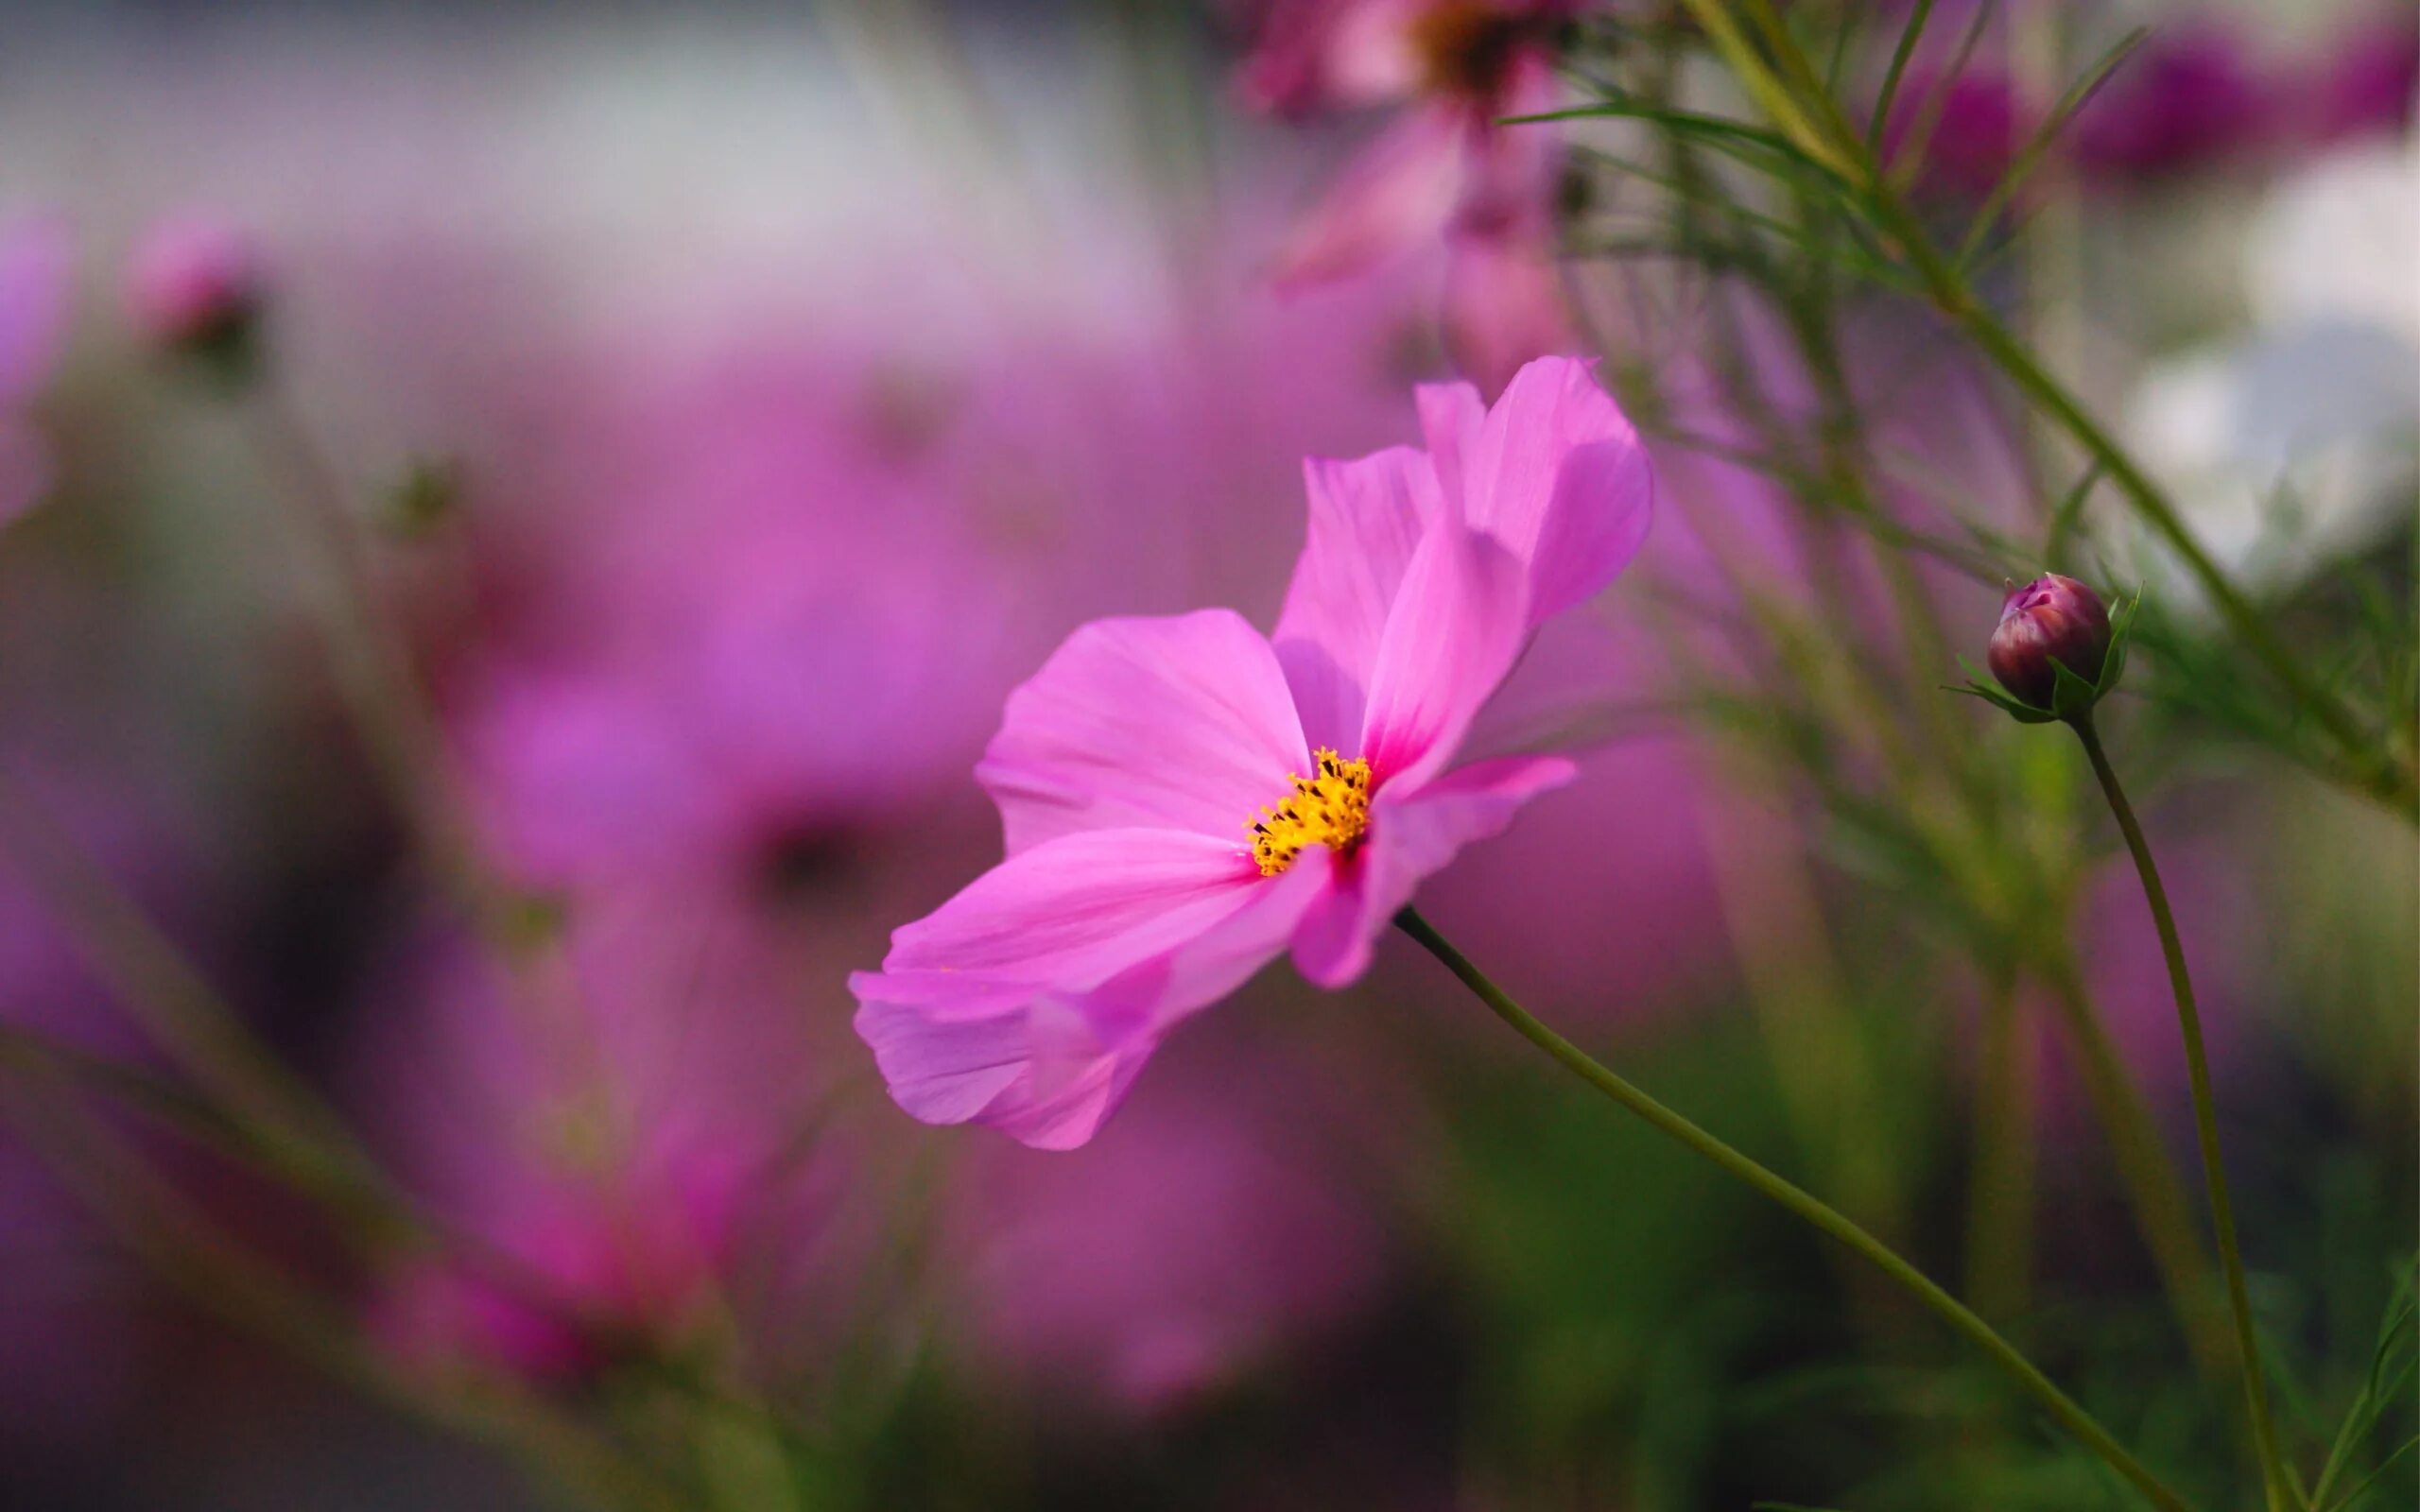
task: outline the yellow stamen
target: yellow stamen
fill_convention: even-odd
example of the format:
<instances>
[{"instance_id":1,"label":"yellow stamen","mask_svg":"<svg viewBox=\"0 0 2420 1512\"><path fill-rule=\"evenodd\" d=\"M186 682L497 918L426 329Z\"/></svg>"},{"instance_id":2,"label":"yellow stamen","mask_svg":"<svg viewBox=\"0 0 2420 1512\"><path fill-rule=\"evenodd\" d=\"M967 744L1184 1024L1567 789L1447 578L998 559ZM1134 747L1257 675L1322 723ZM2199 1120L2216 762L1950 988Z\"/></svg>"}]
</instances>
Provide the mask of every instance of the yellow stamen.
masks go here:
<instances>
[{"instance_id":1,"label":"yellow stamen","mask_svg":"<svg viewBox=\"0 0 2420 1512\"><path fill-rule=\"evenodd\" d=\"M1358 844L1368 824L1370 768L1366 759L1343 759L1333 748L1322 747L1315 752L1315 774L1308 778L1290 776L1293 791L1283 802L1246 823L1262 875L1274 876L1288 869L1299 852L1312 844L1322 844L1343 854Z\"/></svg>"}]
</instances>

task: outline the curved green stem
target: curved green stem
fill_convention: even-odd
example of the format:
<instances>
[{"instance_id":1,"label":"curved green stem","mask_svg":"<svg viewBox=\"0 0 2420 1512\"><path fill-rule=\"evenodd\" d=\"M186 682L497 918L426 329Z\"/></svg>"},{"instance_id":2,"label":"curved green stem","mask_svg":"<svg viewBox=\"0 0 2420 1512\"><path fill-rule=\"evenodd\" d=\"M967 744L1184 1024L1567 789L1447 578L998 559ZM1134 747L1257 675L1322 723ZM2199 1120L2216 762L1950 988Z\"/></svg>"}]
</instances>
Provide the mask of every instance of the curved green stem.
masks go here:
<instances>
[{"instance_id":1,"label":"curved green stem","mask_svg":"<svg viewBox=\"0 0 2420 1512\"><path fill-rule=\"evenodd\" d=\"M1992 1359L2052 1418L2164 1512L2186 1512L2187 1504L2090 1416L1979 1315L1845 1215L1722 1141L1618 1075L1530 1015L1447 941L1413 909L1406 908L1396 917L1396 925L1439 959L1495 1014L1533 1044L1612 1100L1848 1247L1896 1282Z\"/></svg>"},{"instance_id":2,"label":"curved green stem","mask_svg":"<svg viewBox=\"0 0 2420 1512\"><path fill-rule=\"evenodd\" d=\"M2294 1503L2277 1450L2221 1150L2202 1023L2170 906L2150 848L2088 715L2071 721L2119 827L2139 875L2156 928L2174 995L2185 1048L2198 1138L2215 1231L2232 1312L2251 1427L2271 1509L2274 1512Z\"/></svg>"}]
</instances>

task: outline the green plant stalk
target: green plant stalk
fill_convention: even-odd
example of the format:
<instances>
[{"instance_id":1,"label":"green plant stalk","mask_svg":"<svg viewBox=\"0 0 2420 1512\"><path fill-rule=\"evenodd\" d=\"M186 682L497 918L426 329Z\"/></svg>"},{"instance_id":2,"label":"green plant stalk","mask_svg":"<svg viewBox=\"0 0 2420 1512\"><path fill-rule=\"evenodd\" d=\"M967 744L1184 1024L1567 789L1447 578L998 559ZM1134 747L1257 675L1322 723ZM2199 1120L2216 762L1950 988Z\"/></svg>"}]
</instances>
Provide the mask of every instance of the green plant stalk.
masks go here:
<instances>
[{"instance_id":1,"label":"green plant stalk","mask_svg":"<svg viewBox=\"0 0 2420 1512\"><path fill-rule=\"evenodd\" d=\"M2162 947L2175 1000L2186 1054L2197 1131L2216 1237L2235 1326L2242 1380L2254 1439L2271 1511L2277 1512L2294 1503L2277 1447L2221 1150L2202 1023L2170 906L2150 848L2088 714L2071 721L2122 833L2141 881Z\"/></svg>"},{"instance_id":2,"label":"green plant stalk","mask_svg":"<svg viewBox=\"0 0 2420 1512\"><path fill-rule=\"evenodd\" d=\"M320 561L300 560L333 671L374 770L440 874L485 935L501 943L511 938L510 897L485 866L426 692L413 666L402 631L384 610L376 564L347 501L348 489L272 369L256 379L249 412L262 463L277 475L280 500L295 516L298 553L316 552Z\"/></svg>"},{"instance_id":3,"label":"green plant stalk","mask_svg":"<svg viewBox=\"0 0 2420 1512\"><path fill-rule=\"evenodd\" d=\"M144 1033L217 1100L290 1171L302 1175L317 1191L338 1190L370 1178L376 1168L332 1108L257 1041L237 1014L106 872L56 821L40 798L9 772L0 769L0 852L15 861L84 960Z\"/></svg>"},{"instance_id":4,"label":"green plant stalk","mask_svg":"<svg viewBox=\"0 0 2420 1512\"><path fill-rule=\"evenodd\" d=\"M1708 1132L1599 1063L1529 1013L1448 942L1412 908L1396 915L1397 926L1439 959L1495 1014L1527 1040L1607 1097L1843 1245L1880 1270L1992 1359L2053 1418L2164 1512L2185 1512L2188 1504L2141 1463L2103 1427L1980 1317L1845 1215Z\"/></svg>"},{"instance_id":5,"label":"green plant stalk","mask_svg":"<svg viewBox=\"0 0 2420 1512\"><path fill-rule=\"evenodd\" d=\"M2210 1255L2198 1235L2183 1179L2159 1133L2142 1091L2085 989L2071 959L2061 957L2047 969L2047 979L2085 1086L2111 1146L2111 1155L2139 1230L2198 1366L2209 1381L2222 1386L2238 1373L2233 1342L2213 1311L2209 1280Z\"/></svg>"},{"instance_id":6,"label":"green plant stalk","mask_svg":"<svg viewBox=\"0 0 2420 1512\"><path fill-rule=\"evenodd\" d=\"M2036 1061L2031 1025L2012 974L2002 973L1991 984L1985 1017L1982 1061L1983 1093L1975 1129L1969 1197L1965 1289L1980 1313L2006 1320L2023 1314L2030 1287L2034 1246Z\"/></svg>"}]
</instances>

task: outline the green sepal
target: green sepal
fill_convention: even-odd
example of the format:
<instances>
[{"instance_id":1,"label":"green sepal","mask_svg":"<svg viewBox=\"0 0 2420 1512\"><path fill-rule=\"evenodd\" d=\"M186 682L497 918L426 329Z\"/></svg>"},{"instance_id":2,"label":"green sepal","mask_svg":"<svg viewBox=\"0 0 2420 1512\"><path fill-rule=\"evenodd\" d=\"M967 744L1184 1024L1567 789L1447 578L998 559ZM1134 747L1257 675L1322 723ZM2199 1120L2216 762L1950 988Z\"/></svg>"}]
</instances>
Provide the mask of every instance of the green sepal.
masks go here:
<instances>
[{"instance_id":1,"label":"green sepal","mask_svg":"<svg viewBox=\"0 0 2420 1512\"><path fill-rule=\"evenodd\" d=\"M1998 686L1996 681L1986 680L1985 675L1962 655L1957 658L1962 669L1967 673L1969 680L1964 686L1945 686L1945 690L1979 697L1996 706L2022 723L2034 724L2053 722L2060 717L2055 712L2036 708L2016 698Z\"/></svg>"},{"instance_id":2,"label":"green sepal","mask_svg":"<svg viewBox=\"0 0 2420 1512\"><path fill-rule=\"evenodd\" d=\"M2056 718L2073 721L2086 716L2102 693L2099 685L2075 672L2064 662L2052 658L2050 662L2054 683L2051 708ZM2106 670L2108 659L2104 656L2103 669Z\"/></svg>"},{"instance_id":3,"label":"green sepal","mask_svg":"<svg viewBox=\"0 0 2420 1512\"><path fill-rule=\"evenodd\" d=\"M2138 588L2133 598L2114 605L2110 612L2111 639L2098 683L2098 693L2104 696L2118 686L2124 673L2131 636L2136 614L2143 602L2144 589Z\"/></svg>"}]
</instances>

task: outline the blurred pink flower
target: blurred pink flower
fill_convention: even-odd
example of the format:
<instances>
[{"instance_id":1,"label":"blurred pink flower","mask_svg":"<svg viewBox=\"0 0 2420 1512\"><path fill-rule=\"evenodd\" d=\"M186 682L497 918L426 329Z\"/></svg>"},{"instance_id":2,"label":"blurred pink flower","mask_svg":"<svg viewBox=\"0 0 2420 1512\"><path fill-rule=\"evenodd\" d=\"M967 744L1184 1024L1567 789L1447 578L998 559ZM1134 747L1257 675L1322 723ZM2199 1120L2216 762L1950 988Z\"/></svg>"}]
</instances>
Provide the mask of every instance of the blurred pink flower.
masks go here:
<instances>
[{"instance_id":1,"label":"blurred pink flower","mask_svg":"<svg viewBox=\"0 0 2420 1512\"><path fill-rule=\"evenodd\" d=\"M2219 166L2268 145L2275 127L2276 97L2238 37L2215 20L2204 18L2154 28L2146 42L2123 62L2075 118L2069 150L2085 179L2104 184L2130 185Z\"/></svg>"},{"instance_id":2,"label":"blurred pink flower","mask_svg":"<svg viewBox=\"0 0 2420 1512\"><path fill-rule=\"evenodd\" d=\"M22 413L48 377L57 359L66 322L71 248L64 226L47 218L0 223L0 524L5 524L35 504L51 482L49 453Z\"/></svg>"},{"instance_id":3,"label":"blurred pink flower","mask_svg":"<svg viewBox=\"0 0 2420 1512\"><path fill-rule=\"evenodd\" d=\"M373 1319L391 1349L432 1365L463 1358L539 1375L577 1374L607 1365L617 1343L675 1341L718 1300L760 1321L795 1320L794 1299L779 1290L741 1297L751 1258L813 1255L832 1193L833 1149L797 1143L825 1084L812 1023L788 1000L793 965L758 935L724 927L729 906L672 887L586 901L566 927L562 978L511 973L459 942L413 941L393 1000L372 1015L355 1058L366 1118L402 1178L467 1246L401 1269L373 1298Z\"/></svg>"},{"instance_id":4,"label":"blurred pink flower","mask_svg":"<svg viewBox=\"0 0 2420 1512\"><path fill-rule=\"evenodd\" d=\"M882 971L855 975L858 1024L902 1107L927 1123L986 1122L1030 1144L1062 1149L1089 1140L1165 1034L1286 950L1313 982L1336 988L1360 975L1392 915L1465 844L1499 833L1523 803L1575 774L1561 757L1508 757L1450 768L1471 726L1539 625L1607 585L1644 540L1653 490L1644 448L1582 362L1545 358L1524 369L1491 410L1467 385L1423 387L1418 402L1428 451L1399 447L1350 463L1306 463L1310 532L1273 639L1228 610L1096 622L1080 629L1011 699L977 775L1003 813L1009 858L927 918L898 929Z\"/></svg>"},{"instance_id":5,"label":"blurred pink flower","mask_svg":"<svg viewBox=\"0 0 2420 1512\"><path fill-rule=\"evenodd\" d=\"M236 337L257 318L266 290L265 273L256 248L241 233L222 221L197 215L161 221L145 233L129 258L124 296L129 318L144 339L159 347L179 349L210 346Z\"/></svg>"},{"instance_id":6,"label":"blurred pink flower","mask_svg":"<svg viewBox=\"0 0 2420 1512\"><path fill-rule=\"evenodd\" d=\"M1553 215L1561 153L1550 127L1497 125L1505 117L1543 113L1555 108L1554 31L1572 8L1562 0L1277 0L1261 18L1255 47L1238 71L1242 96L1255 110L1294 117L1384 104L1402 112L1348 167L1326 199L1280 251L1276 271L1280 285L1297 287L1359 274L1391 258L1443 241L1448 260L1444 316L1449 347L1463 369L1493 392L1524 362L1570 341L1554 269Z\"/></svg>"},{"instance_id":7,"label":"blurred pink flower","mask_svg":"<svg viewBox=\"0 0 2420 1512\"><path fill-rule=\"evenodd\" d=\"M1947 80L1922 68L1911 70L1893 98L1882 143L1887 162L1912 146L1916 128L1930 111L1931 129L1923 145L1924 156L1916 182L1925 192L1976 200L1990 193L2007 174L2016 152L2036 128L2038 112L2023 98L2014 80L2000 69L1971 61Z\"/></svg>"},{"instance_id":8,"label":"blurred pink flower","mask_svg":"<svg viewBox=\"0 0 2420 1512\"><path fill-rule=\"evenodd\" d=\"M1302 1109L1306 1079L1256 1045L1249 1075L1240 1074L1231 1048L1188 1045L1164 1089L1076 1155L1049 1158L1003 1143L982 1147L962 1173L953 1217L961 1254L959 1283L975 1349L1035 1384L1120 1415L1157 1417L1183 1412L1283 1352L1311 1345L1370 1313L1386 1296L1387 1232L1370 1196L1371 1174L1354 1168L1337 1142L1305 1137Z\"/></svg>"},{"instance_id":9,"label":"blurred pink flower","mask_svg":"<svg viewBox=\"0 0 2420 1512\"><path fill-rule=\"evenodd\" d=\"M2314 75L2303 82L2301 108L2308 113L2314 132L2321 141L2333 141L2371 132L2398 133L2411 129L2420 94L2420 18L2407 3L2392 3L2369 10L2343 32Z\"/></svg>"}]
</instances>

